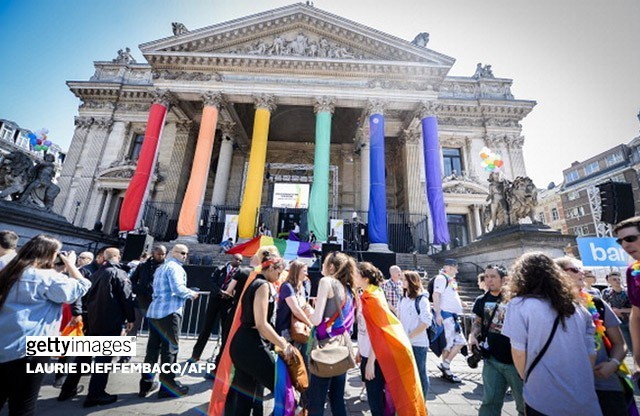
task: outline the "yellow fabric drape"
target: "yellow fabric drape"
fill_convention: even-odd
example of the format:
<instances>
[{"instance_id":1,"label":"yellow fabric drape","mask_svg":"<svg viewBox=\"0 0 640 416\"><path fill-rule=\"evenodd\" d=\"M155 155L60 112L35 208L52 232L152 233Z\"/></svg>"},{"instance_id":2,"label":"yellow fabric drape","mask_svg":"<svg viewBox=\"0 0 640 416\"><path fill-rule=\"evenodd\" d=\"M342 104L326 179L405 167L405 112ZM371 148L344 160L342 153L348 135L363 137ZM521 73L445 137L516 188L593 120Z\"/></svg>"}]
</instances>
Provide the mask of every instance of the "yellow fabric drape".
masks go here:
<instances>
[{"instance_id":1,"label":"yellow fabric drape","mask_svg":"<svg viewBox=\"0 0 640 416\"><path fill-rule=\"evenodd\" d=\"M238 220L238 230L240 238L252 238L254 233L257 213L261 201L266 155L270 116L270 110L260 107L256 109L254 120L254 125L248 170L242 202Z\"/></svg>"},{"instance_id":2,"label":"yellow fabric drape","mask_svg":"<svg viewBox=\"0 0 640 416\"><path fill-rule=\"evenodd\" d=\"M197 235L199 216L202 207L202 203L206 186L214 142L215 133L219 111L217 107L213 106L205 105L203 111L201 123L194 156L190 177L181 208L177 226L177 231L179 236L190 236Z\"/></svg>"}]
</instances>

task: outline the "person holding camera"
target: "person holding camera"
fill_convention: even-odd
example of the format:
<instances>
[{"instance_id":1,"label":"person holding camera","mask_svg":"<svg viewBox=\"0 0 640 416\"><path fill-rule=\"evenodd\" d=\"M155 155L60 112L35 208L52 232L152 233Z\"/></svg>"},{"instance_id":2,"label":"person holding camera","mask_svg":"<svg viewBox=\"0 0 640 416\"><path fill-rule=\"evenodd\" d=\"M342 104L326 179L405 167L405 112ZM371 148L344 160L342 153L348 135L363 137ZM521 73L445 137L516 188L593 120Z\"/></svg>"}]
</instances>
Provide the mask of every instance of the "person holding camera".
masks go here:
<instances>
[{"instance_id":1,"label":"person holding camera","mask_svg":"<svg viewBox=\"0 0 640 416\"><path fill-rule=\"evenodd\" d=\"M516 408L519 415L524 415L523 382L515 368L511 352L510 340L501 333L505 314L506 306L502 296L504 280L507 273L505 267L494 265L488 265L484 272L484 281L488 291L476 299L473 308L475 318L469 335L468 344L472 353L467 359L468 365L472 368L476 368L480 361L484 360L482 373L483 383L483 395L482 404L479 410L479 416L485 416L491 415L500 416L506 392L509 386L516 403Z\"/></svg>"}]
</instances>

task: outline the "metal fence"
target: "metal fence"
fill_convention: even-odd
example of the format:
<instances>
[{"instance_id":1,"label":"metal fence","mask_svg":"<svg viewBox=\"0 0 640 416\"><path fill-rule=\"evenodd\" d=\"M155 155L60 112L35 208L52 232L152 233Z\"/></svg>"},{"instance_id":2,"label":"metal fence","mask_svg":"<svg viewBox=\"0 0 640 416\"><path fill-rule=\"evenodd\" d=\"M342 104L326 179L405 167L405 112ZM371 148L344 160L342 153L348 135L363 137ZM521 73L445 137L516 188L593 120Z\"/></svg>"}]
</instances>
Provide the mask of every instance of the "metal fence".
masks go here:
<instances>
[{"instance_id":1,"label":"metal fence","mask_svg":"<svg viewBox=\"0 0 640 416\"><path fill-rule=\"evenodd\" d=\"M210 298L210 292L206 291L198 291L199 297L194 300L188 299L184 304L182 325L180 333L182 339L193 339L197 338L202 328L206 315L206 311ZM143 319L139 335L148 335L148 323L145 317Z\"/></svg>"},{"instance_id":2,"label":"metal fence","mask_svg":"<svg viewBox=\"0 0 640 416\"><path fill-rule=\"evenodd\" d=\"M391 250L398 253L413 253L428 254L434 250L429 244L429 223L427 215L396 211L387 211L387 220L388 242ZM147 202L144 209L143 218L144 224L155 238L162 241L171 241L178 237L176 230L181 204L161 202ZM308 234L307 210L265 207L261 207L257 213L256 229L262 222L270 229L274 237L286 237L290 229L287 225L294 217L300 226L300 233L303 240ZM344 223L344 250L364 250L368 249L367 211L339 210L329 210L329 219L342 219ZM198 236L199 243L216 244L221 242L225 225L226 214L238 215L240 206L224 206L204 205L199 219ZM327 223L328 236L331 232ZM354 213L358 219L353 218Z\"/></svg>"}]
</instances>

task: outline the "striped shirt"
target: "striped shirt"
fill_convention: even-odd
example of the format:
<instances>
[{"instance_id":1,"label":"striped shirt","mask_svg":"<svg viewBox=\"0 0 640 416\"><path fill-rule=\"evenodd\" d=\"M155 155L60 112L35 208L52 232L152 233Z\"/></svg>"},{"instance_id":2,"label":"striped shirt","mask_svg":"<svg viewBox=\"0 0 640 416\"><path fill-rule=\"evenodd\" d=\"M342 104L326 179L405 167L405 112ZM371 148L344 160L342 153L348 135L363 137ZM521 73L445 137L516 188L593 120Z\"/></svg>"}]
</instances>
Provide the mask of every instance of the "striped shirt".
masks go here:
<instances>
[{"instance_id":1,"label":"striped shirt","mask_svg":"<svg viewBox=\"0 0 640 416\"><path fill-rule=\"evenodd\" d=\"M190 298L194 298L197 293L187 288L187 278L186 273L179 261L174 258L170 258L161 265L154 273L153 288L153 299L147 311L146 318L156 319L160 319L175 313L182 315L185 301Z\"/></svg>"}]
</instances>

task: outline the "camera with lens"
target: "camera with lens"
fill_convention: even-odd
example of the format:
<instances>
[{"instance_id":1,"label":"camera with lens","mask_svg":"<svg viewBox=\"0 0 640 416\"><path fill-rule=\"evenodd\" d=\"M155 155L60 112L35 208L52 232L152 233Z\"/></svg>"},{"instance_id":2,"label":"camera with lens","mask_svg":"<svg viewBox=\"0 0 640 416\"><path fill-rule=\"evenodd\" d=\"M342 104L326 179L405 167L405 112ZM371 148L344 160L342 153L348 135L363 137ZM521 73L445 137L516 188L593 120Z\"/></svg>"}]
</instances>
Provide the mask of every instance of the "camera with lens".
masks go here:
<instances>
[{"instance_id":1,"label":"camera with lens","mask_svg":"<svg viewBox=\"0 0 640 416\"><path fill-rule=\"evenodd\" d=\"M467 359L467 363L469 367L474 369L477 368L480 361L488 356L488 352L485 348L481 347L477 347L477 346L473 344L471 354Z\"/></svg>"}]
</instances>

